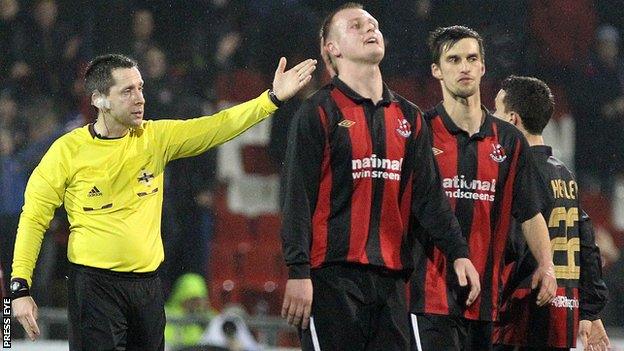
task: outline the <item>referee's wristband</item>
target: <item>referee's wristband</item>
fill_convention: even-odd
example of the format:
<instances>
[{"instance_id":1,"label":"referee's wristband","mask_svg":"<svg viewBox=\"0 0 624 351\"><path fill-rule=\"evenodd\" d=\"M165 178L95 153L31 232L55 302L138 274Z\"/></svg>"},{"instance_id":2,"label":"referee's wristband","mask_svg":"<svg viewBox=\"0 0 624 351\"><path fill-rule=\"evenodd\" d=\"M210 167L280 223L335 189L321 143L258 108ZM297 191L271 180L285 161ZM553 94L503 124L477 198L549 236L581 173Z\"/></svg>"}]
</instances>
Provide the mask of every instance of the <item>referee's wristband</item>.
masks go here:
<instances>
[{"instance_id":1,"label":"referee's wristband","mask_svg":"<svg viewBox=\"0 0 624 351\"><path fill-rule=\"evenodd\" d=\"M21 278L15 278L11 280L10 287L10 295L12 299L15 299L27 296L30 296L30 293L28 284L26 280Z\"/></svg>"},{"instance_id":2,"label":"referee's wristband","mask_svg":"<svg viewBox=\"0 0 624 351\"><path fill-rule=\"evenodd\" d=\"M271 89L273 88L269 89L268 94L271 101L275 106L280 107L283 105L284 101L280 100L276 95L273 89Z\"/></svg>"}]
</instances>

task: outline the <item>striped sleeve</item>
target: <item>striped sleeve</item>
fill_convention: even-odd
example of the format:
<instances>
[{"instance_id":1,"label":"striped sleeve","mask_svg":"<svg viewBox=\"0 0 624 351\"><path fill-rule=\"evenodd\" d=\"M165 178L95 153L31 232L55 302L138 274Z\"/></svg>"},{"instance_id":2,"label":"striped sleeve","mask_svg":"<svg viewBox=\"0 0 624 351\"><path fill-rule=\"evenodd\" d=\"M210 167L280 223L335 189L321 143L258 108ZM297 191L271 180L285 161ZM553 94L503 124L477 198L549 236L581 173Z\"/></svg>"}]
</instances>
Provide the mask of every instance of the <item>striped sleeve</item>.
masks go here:
<instances>
[{"instance_id":1,"label":"striped sleeve","mask_svg":"<svg viewBox=\"0 0 624 351\"><path fill-rule=\"evenodd\" d=\"M283 252L287 264L289 268L289 278L293 279L310 278L310 251L312 239L312 218L316 204L321 175L321 168L325 143L324 131L320 120L319 107L310 100L306 100L296 114L289 129L284 171L284 193L283 222L281 232Z\"/></svg>"}]
</instances>

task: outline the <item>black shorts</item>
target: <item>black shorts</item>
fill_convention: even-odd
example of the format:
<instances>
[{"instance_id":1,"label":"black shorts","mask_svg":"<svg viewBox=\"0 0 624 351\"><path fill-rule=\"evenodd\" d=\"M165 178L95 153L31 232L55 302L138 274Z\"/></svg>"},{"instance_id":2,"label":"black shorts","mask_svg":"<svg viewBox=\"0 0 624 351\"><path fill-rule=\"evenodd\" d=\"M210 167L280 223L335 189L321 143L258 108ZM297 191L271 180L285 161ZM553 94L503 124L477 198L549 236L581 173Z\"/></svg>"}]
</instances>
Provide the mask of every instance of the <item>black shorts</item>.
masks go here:
<instances>
[{"instance_id":1,"label":"black shorts","mask_svg":"<svg viewBox=\"0 0 624 351\"><path fill-rule=\"evenodd\" d=\"M333 265L312 270L313 298L310 323L310 327L300 333L302 350L339 350L344 351L355 350L359 351L372 350L409 350L409 331L405 295L405 280L403 274L370 266L354 265Z\"/></svg>"},{"instance_id":2,"label":"black shorts","mask_svg":"<svg viewBox=\"0 0 624 351\"><path fill-rule=\"evenodd\" d=\"M165 318L163 293L160 279L156 272L148 273L123 273L71 264L68 279L69 347L72 350L164 350L164 338Z\"/></svg>"},{"instance_id":3,"label":"black shorts","mask_svg":"<svg viewBox=\"0 0 624 351\"><path fill-rule=\"evenodd\" d=\"M468 351L472 350L489 351L493 349L492 342L492 322L468 320L461 317L456 317L443 315L425 314L410 314L411 318L412 331L411 346L411 351Z\"/></svg>"}]
</instances>

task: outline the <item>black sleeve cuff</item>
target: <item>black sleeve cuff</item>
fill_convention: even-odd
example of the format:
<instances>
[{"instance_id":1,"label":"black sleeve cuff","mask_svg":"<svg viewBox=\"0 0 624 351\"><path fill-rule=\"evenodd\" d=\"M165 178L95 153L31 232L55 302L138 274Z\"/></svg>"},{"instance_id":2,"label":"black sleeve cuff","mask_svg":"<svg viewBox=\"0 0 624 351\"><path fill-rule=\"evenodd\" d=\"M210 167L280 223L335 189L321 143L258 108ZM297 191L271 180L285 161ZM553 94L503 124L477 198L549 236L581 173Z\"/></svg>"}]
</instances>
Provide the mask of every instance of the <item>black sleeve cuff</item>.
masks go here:
<instances>
[{"instance_id":1,"label":"black sleeve cuff","mask_svg":"<svg viewBox=\"0 0 624 351\"><path fill-rule=\"evenodd\" d=\"M448 253L447 258L450 264L452 265L456 259L463 258L469 258L469 253L468 246L466 245L462 245L455 249L451 252Z\"/></svg>"},{"instance_id":2,"label":"black sleeve cuff","mask_svg":"<svg viewBox=\"0 0 624 351\"><path fill-rule=\"evenodd\" d=\"M581 311L579 315L579 320L588 320L593 322L594 321L598 319L600 319L600 317L594 314L588 313Z\"/></svg>"},{"instance_id":3,"label":"black sleeve cuff","mask_svg":"<svg viewBox=\"0 0 624 351\"><path fill-rule=\"evenodd\" d=\"M308 264L294 264L288 266L288 278L291 279L309 279L310 277L310 265Z\"/></svg>"}]
</instances>

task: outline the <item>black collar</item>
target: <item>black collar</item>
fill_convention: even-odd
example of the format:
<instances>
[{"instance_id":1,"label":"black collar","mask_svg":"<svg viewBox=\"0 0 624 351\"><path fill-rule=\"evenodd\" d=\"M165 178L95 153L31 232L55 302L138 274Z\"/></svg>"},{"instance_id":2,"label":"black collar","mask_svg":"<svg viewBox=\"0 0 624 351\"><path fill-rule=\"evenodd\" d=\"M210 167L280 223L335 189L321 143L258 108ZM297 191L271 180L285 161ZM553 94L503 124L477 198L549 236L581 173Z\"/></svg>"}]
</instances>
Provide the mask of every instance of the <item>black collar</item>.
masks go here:
<instances>
[{"instance_id":1,"label":"black collar","mask_svg":"<svg viewBox=\"0 0 624 351\"><path fill-rule=\"evenodd\" d=\"M547 145L533 145L535 146L531 146L530 149L535 152L543 154L549 157L553 155L552 151L552 147Z\"/></svg>"},{"instance_id":2,"label":"black collar","mask_svg":"<svg viewBox=\"0 0 624 351\"><path fill-rule=\"evenodd\" d=\"M480 127L478 132L473 135L472 138L478 138L482 139L489 136L494 136L493 124L495 123L494 116L483 106L480 107L485 115L483 122ZM441 116L443 123L448 131L452 134L467 133L466 131L457 126L445 109L441 101L435 108L437 113Z\"/></svg>"},{"instance_id":3,"label":"black collar","mask_svg":"<svg viewBox=\"0 0 624 351\"><path fill-rule=\"evenodd\" d=\"M97 138L103 140L112 140L119 139L123 138L123 136L119 137L106 137L96 133L94 127L94 123L90 123L89 125L88 123L88 130L90 134L93 139Z\"/></svg>"},{"instance_id":4,"label":"black collar","mask_svg":"<svg viewBox=\"0 0 624 351\"><path fill-rule=\"evenodd\" d=\"M336 76L332 78L331 84L338 88L341 92L348 96L349 98L358 103L362 103L366 101L370 101L372 103L371 99L363 97L352 89L345 83ZM383 84L382 100L378 103L385 106L386 106L393 102L398 101L394 95L386 85L384 82Z\"/></svg>"}]
</instances>

